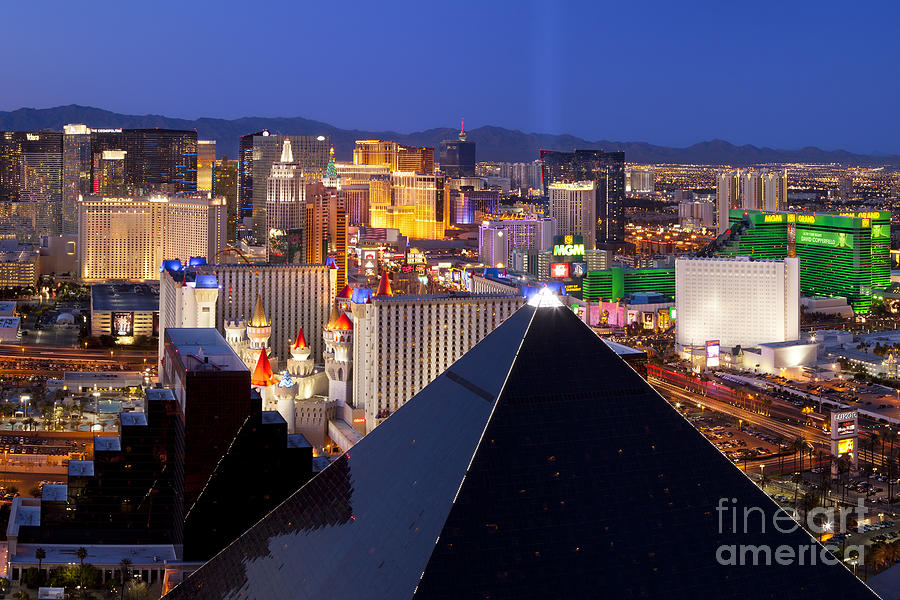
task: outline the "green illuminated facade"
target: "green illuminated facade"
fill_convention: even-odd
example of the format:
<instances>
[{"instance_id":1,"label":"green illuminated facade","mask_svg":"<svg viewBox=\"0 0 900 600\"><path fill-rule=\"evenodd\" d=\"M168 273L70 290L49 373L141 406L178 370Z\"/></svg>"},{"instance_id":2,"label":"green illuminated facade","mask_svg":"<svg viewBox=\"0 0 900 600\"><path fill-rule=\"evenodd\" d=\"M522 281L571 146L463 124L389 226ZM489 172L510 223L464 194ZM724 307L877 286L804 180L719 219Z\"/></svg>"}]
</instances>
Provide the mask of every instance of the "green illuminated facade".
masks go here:
<instances>
[{"instance_id":1,"label":"green illuminated facade","mask_svg":"<svg viewBox=\"0 0 900 600\"><path fill-rule=\"evenodd\" d=\"M659 293L674 299L675 293L675 267L658 269L627 269L620 266L609 270L589 272L583 281L582 298L586 301L616 301L634 293Z\"/></svg>"},{"instance_id":2,"label":"green illuminated facade","mask_svg":"<svg viewBox=\"0 0 900 600\"><path fill-rule=\"evenodd\" d=\"M871 309L873 296L890 285L890 211L851 212L830 214L766 213L732 208L729 217L730 230L717 244L713 254L720 257L732 257L744 254L763 259L776 259L794 255L800 258L801 280L801 294L810 296L846 297L856 313L865 313Z\"/></svg>"}]
</instances>

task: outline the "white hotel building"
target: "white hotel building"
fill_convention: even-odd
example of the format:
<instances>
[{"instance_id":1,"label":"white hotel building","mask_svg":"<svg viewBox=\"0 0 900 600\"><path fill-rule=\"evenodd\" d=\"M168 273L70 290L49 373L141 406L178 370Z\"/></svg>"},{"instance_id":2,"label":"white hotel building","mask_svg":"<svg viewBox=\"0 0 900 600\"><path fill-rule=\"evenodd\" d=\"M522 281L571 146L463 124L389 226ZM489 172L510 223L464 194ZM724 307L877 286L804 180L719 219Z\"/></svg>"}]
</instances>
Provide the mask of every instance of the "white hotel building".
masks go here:
<instances>
[{"instance_id":1,"label":"white hotel building","mask_svg":"<svg viewBox=\"0 0 900 600\"><path fill-rule=\"evenodd\" d=\"M549 204L549 216L556 220L556 235L582 235L586 250L593 250L596 246L596 196L597 192L596 183L592 181L585 181L574 183L553 183L548 186Z\"/></svg>"},{"instance_id":2,"label":"white hotel building","mask_svg":"<svg viewBox=\"0 0 900 600\"><path fill-rule=\"evenodd\" d=\"M353 318L352 385L352 402L356 407L365 409L366 431L370 431L403 405L526 302L521 296L485 294L481 295L463 295L404 297L375 296L368 304L350 304Z\"/></svg>"},{"instance_id":3,"label":"white hotel building","mask_svg":"<svg viewBox=\"0 0 900 600\"><path fill-rule=\"evenodd\" d=\"M794 341L800 337L799 258L786 258L782 260L755 260L745 256L734 258L677 258L675 264L676 324L676 344L680 347L703 346L708 341L718 340L722 348L732 348L739 345L743 348L757 347L763 343Z\"/></svg>"},{"instance_id":4,"label":"white hotel building","mask_svg":"<svg viewBox=\"0 0 900 600\"><path fill-rule=\"evenodd\" d=\"M290 347L302 326L313 355L317 363L321 358L324 347L320 333L327 322L332 299L336 293L334 289L336 270L323 265L259 264L220 264L211 267L218 281L220 291L216 305L216 327L224 334L224 325L226 320L244 320L249 322L258 293L261 297L266 315L271 319L271 331L270 346L276 356L282 361L291 356Z\"/></svg>"},{"instance_id":5,"label":"white hotel building","mask_svg":"<svg viewBox=\"0 0 900 600\"><path fill-rule=\"evenodd\" d=\"M204 257L211 263L215 261L217 253L225 247L227 219L227 206L224 198L213 198L208 195L187 195L179 194L120 198L93 196L78 198L78 259L81 279L86 282L101 282L111 280L146 281L157 280L163 260L178 258L186 262L189 257Z\"/></svg>"}]
</instances>

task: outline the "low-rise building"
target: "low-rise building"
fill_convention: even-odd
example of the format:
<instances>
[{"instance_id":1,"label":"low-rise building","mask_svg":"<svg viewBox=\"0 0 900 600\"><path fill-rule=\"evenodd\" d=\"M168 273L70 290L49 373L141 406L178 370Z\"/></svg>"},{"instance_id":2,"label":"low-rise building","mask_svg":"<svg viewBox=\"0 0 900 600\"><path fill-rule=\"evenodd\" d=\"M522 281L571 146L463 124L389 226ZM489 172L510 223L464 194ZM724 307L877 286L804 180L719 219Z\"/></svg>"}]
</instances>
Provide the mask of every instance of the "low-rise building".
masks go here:
<instances>
[{"instance_id":1,"label":"low-rise building","mask_svg":"<svg viewBox=\"0 0 900 600\"><path fill-rule=\"evenodd\" d=\"M159 283L146 283L94 284L91 288L91 334L96 337L110 335L117 339L117 343L131 343L136 336L157 336L159 327Z\"/></svg>"},{"instance_id":2,"label":"low-rise building","mask_svg":"<svg viewBox=\"0 0 900 600\"><path fill-rule=\"evenodd\" d=\"M0 248L0 289L35 286L38 280L39 272L39 253L34 247L25 245L16 245L12 239L13 244L5 243ZM8 243L10 240L3 241Z\"/></svg>"}]
</instances>

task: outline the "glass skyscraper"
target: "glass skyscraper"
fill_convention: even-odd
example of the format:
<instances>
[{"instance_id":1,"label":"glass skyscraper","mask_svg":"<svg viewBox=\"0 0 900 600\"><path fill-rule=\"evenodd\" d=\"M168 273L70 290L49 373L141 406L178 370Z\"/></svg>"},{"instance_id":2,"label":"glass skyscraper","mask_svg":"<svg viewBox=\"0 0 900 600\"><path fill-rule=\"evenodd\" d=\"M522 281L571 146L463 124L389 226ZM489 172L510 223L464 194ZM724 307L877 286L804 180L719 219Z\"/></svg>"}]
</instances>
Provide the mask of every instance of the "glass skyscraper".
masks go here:
<instances>
[{"instance_id":1,"label":"glass skyscraper","mask_svg":"<svg viewBox=\"0 0 900 600\"><path fill-rule=\"evenodd\" d=\"M593 181L597 184L596 205L596 242L599 248L602 244L619 244L624 243L625 222L624 217L625 190L625 157L623 151L609 152L598 150L576 150L572 152L565 152L541 150L543 189L548 190L551 183L573 183L581 181Z\"/></svg>"},{"instance_id":2,"label":"glass skyscraper","mask_svg":"<svg viewBox=\"0 0 900 600\"><path fill-rule=\"evenodd\" d=\"M444 140L440 142L440 153L439 157L441 170L446 176L453 178L475 176L476 153L474 141L468 141L465 131L461 130L457 140Z\"/></svg>"},{"instance_id":3,"label":"glass skyscraper","mask_svg":"<svg viewBox=\"0 0 900 600\"><path fill-rule=\"evenodd\" d=\"M266 217L266 181L270 173L272 165L280 160L284 139L290 140L294 162L298 163L305 179L311 181L323 176L329 160L331 145L329 136L276 135L264 130L260 132L243 136L240 141L238 174L240 214L241 218L252 216L254 231L261 241L265 237Z\"/></svg>"}]
</instances>

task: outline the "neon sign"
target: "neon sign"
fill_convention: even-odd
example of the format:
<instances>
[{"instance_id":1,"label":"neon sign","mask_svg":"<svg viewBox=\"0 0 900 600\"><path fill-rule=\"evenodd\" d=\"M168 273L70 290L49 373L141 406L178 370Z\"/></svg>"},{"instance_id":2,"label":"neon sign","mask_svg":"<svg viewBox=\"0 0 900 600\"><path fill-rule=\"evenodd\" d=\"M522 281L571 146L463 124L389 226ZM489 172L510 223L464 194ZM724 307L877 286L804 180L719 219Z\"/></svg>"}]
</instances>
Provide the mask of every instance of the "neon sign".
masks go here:
<instances>
[{"instance_id":1,"label":"neon sign","mask_svg":"<svg viewBox=\"0 0 900 600\"><path fill-rule=\"evenodd\" d=\"M584 255L584 243L580 244L558 244L554 246L553 254L556 256L580 256Z\"/></svg>"}]
</instances>

